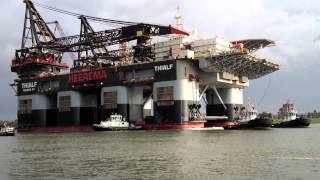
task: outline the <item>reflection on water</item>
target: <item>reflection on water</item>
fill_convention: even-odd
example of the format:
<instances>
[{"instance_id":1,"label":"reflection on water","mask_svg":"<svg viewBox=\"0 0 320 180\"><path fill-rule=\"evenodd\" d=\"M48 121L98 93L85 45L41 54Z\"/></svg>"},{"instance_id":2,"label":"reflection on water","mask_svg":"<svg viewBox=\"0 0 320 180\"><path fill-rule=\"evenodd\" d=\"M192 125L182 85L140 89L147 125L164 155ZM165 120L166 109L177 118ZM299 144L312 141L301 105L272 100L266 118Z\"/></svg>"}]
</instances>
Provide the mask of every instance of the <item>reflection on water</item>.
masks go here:
<instances>
[{"instance_id":1,"label":"reflection on water","mask_svg":"<svg viewBox=\"0 0 320 180\"><path fill-rule=\"evenodd\" d=\"M136 179L318 179L320 172L320 125L313 125L309 128L297 129L244 130L224 131L201 131L181 130L159 131L136 131L80 133L45 133L19 134L15 137L0 137L0 179Z\"/></svg>"}]
</instances>

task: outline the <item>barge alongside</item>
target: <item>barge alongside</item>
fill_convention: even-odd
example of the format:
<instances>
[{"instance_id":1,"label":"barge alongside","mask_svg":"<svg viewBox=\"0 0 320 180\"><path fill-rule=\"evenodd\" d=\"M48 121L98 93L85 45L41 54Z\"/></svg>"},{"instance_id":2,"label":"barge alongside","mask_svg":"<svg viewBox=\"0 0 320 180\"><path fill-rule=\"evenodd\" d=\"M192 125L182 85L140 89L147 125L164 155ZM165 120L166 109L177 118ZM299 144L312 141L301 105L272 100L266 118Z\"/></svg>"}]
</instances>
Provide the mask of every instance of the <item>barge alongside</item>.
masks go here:
<instances>
[{"instance_id":1,"label":"barge alongside","mask_svg":"<svg viewBox=\"0 0 320 180\"><path fill-rule=\"evenodd\" d=\"M280 66L265 59L256 57L254 53L261 48L274 45L273 41L265 39L258 39L227 41L221 38L201 39L189 36L183 29L181 25L181 17L177 16L177 27L113 20L80 15L81 25L80 35L57 37L43 19L31 0L25 0L26 8L25 24L23 34L22 48L16 51L15 57L12 61L11 71L17 73L18 77L12 85L17 90L18 106L18 131L44 131L48 130L61 131L75 130L88 131L92 130L92 124L98 124L114 113L121 114L130 124L142 125L147 129L176 129L214 127L222 127L226 128L239 125L235 117L235 108L243 105L243 89L249 86L249 80L258 78L278 70ZM121 28L97 31L90 25L89 20L114 23ZM67 52L76 54L73 65L63 63L62 55ZM151 43L151 36L171 36L166 41ZM200 117L200 111L205 111L206 117ZM201 101L205 101L205 109L200 107ZM134 46L129 47L129 43L135 42ZM114 51L113 47L120 47Z\"/></svg>"}]
</instances>

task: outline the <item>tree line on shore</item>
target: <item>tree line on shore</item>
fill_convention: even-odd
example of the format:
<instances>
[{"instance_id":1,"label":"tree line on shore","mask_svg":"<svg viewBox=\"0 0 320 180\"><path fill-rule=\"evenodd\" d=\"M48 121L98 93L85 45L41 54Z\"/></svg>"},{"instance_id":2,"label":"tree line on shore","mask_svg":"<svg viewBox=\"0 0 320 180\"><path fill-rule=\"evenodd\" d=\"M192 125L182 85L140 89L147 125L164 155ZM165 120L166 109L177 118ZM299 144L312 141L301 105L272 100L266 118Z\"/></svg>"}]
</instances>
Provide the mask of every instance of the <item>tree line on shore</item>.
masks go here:
<instances>
[{"instance_id":1,"label":"tree line on shore","mask_svg":"<svg viewBox=\"0 0 320 180\"><path fill-rule=\"evenodd\" d=\"M18 120L12 121L0 120L0 127L3 128L6 124L6 126L15 127L16 127L17 121Z\"/></svg>"}]
</instances>

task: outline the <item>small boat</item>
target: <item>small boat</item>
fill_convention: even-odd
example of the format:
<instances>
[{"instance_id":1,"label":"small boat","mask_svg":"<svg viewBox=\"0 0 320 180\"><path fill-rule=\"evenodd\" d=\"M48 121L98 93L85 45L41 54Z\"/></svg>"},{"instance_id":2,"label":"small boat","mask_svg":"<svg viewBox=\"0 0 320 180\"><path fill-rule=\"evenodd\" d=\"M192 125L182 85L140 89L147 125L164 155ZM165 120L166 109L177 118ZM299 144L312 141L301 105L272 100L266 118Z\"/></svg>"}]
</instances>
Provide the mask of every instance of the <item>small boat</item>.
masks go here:
<instances>
[{"instance_id":1,"label":"small boat","mask_svg":"<svg viewBox=\"0 0 320 180\"><path fill-rule=\"evenodd\" d=\"M274 124L273 127L278 127L282 128L289 127L308 127L310 124L311 120L308 118L302 116L298 117L297 112L294 106L294 104L290 103L289 99L287 102L288 103L283 104L283 106L279 109L278 116L279 122L278 124Z\"/></svg>"},{"instance_id":2,"label":"small boat","mask_svg":"<svg viewBox=\"0 0 320 180\"><path fill-rule=\"evenodd\" d=\"M143 128L140 126L135 126L134 124L130 124L129 122L125 120L122 115L114 114L112 114L107 120L99 122L101 123L99 124L93 124L93 129L96 131L111 131L128 130L137 130Z\"/></svg>"},{"instance_id":3,"label":"small boat","mask_svg":"<svg viewBox=\"0 0 320 180\"><path fill-rule=\"evenodd\" d=\"M235 128L268 128L272 126L272 115L269 113L267 113L265 112L258 115L257 112L257 111L252 104L249 97L247 107L237 108L235 109L238 114L238 119L240 123L240 125Z\"/></svg>"},{"instance_id":4,"label":"small boat","mask_svg":"<svg viewBox=\"0 0 320 180\"><path fill-rule=\"evenodd\" d=\"M15 136L15 128L11 127L8 127L5 122L3 129L2 127L0 131L0 136Z\"/></svg>"}]
</instances>

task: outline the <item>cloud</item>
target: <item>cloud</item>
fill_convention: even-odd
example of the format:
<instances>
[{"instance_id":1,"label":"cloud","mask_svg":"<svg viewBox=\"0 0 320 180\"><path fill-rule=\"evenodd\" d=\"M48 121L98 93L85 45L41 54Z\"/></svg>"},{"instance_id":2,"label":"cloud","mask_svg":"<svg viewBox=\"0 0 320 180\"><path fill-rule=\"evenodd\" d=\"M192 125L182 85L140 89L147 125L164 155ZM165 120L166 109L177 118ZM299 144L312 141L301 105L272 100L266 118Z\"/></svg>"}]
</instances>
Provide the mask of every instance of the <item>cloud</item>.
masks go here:
<instances>
[{"instance_id":1,"label":"cloud","mask_svg":"<svg viewBox=\"0 0 320 180\"><path fill-rule=\"evenodd\" d=\"M293 71L302 67L306 67L318 64L317 57L314 52L320 49L320 45L315 44L314 39L319 35L317 31L320 27L320 23L317 19L317 9L313 7L319 4L317 1L311 1L302 5L297 1L286 1L279 3L275 3L265 0L240 0L236 1L230 0L221 1L215 0L204 0L200 2L195 0L181 1L176 0L170 1L169 0L163 1L158 0L152 1L145 0L129 1L123 1L111 0L107 2L102 0L96 0L92 2L84 1L80 3L76 0L71 0L67 1L59 0L54 1L44 0L41 3L72 11L101 17L133 21L168 24L174 24L173 18L176 6L180 5L185 24L189 30L198 29L199 35L203 37L212 37L216 35L222 36L229 40L233 40L249 38L269 38L276 41L277 46L269 50L262 51L261 53L271 58L275 61L281 64L284 71ZM79 28L73 28L79 26L79 22L76 18L52 13L39 8L45 18L49 21L58 19L61 23L68 35L79 33Z\"/></svg>"},{"instance_id":2,"label":"cloud","mask_svg":"<svg viewBox=\"0 0 320 180\"><path fill-rule=\"evenodd\" d=\"M182 9L186 14L185 18L190 27L197 27L203 36L209 37L217 34L231 40L250 38L269 38L276 41L277 46L271 49L262 52L282 65L282 69L286 71L290 70L293 71L303 67L309 67L319 63L319 56L314 54L320 49L314 42L314 38L319 34L317 29L320 29L320 23L317 19L318 15L311 11L303 11L303 5L300 4L300 8L293 12L289 12L284 4L279 7L275 2L272 6L268 1L256 0L257 1L243 0L234 1L230 0L220 1L214 1L206 0L196 5L196 1L189 1L185 3Z\"/></svg>"},{"instance_id":3,"label":"cloud","mask_svg":"<svg viewBox=\"0 0 320 180\"><path fill-rule=\"evenodd\" d=\"M162 1L158 0L152 1L145 0L129 1L120 1L112 0L105 4L105 1L97 0L93 3L85 1L82 3L76 3L75 0L68 1L68 4L64 1L58 0L54 2L47 0L42 3L48 3L51 5L78 12L109 18L156 23L171 24L175 23L173 18L176 6L180 5L186 28L190 30L197 28L201 37L212 37L216 35L222 36L229 40L233 40L249 38L269 38L276 41L277 46L269 50L262 51L261 53L281 64L284 71L294 71L300 68L306 68L318 64L318 57L314 52L319 51L320 45L314 44L314 39L319 35L317 30L320 29L320 23L317 19L317 5L320 4L316 1L309 1L303 5L298 1L283 1L280 3L271 2L266 0L240 0L236 1L230 0L221 1L215 0L204 0L200 3L196 0L180 1L176 0L170 1ZM79 33L77 28L75 32L74 26L79 22L64 19L64 24L68 32Z\"/></svg>"}]
</instances>

